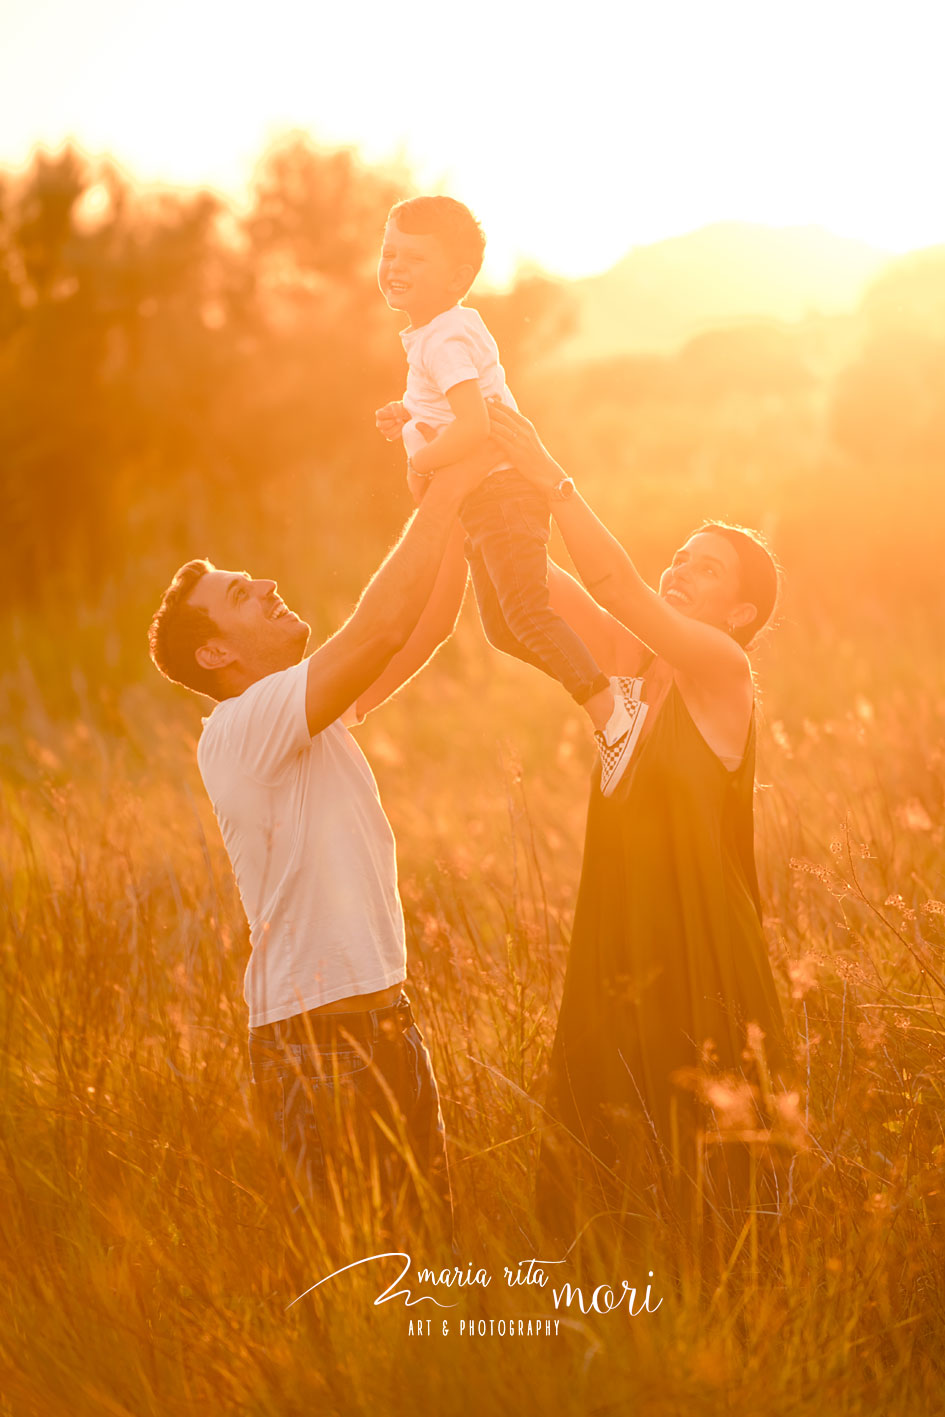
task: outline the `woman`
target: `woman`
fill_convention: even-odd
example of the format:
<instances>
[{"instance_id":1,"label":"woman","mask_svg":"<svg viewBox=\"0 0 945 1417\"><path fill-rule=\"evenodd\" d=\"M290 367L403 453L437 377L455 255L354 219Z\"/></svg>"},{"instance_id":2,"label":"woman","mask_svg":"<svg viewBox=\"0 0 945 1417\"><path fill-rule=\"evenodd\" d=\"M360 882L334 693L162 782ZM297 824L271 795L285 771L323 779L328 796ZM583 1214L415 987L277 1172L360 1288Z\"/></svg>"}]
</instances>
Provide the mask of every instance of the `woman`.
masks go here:
<instances>
[{"instance_id":1,"label":"woman","mask_svg":"<svg viewBox=\"0 0 945 1417\"><path fill-rule=\"evenodd\" d=\"M576 1177L586 1175L609 1207L637 1209L645 1187L657 1179L664 1194L701 1198L714 1182L743 1195L748 1166L745 1137L761 1138L775 1099L771 1082L787 1059L782 1017L762 932L753 845L754 702L752 674L745 649L774 612L779 574L770 553L753 534L718 524L704 525L678 550L654 592L545 449L529 421L506 407L491 408L493 435L525 475L551 495L554 515L575 565L596 606L561 572L555 573L554 596L608 672L641 678L646 718L624 781L612 800L592 791L572 943L552 1060L548 1109L560 1124L543 1139L538 1211L561 1235L571 1231ZM721 1144L726 1128L738 1143Z\"/></svg>"}]
</instances>

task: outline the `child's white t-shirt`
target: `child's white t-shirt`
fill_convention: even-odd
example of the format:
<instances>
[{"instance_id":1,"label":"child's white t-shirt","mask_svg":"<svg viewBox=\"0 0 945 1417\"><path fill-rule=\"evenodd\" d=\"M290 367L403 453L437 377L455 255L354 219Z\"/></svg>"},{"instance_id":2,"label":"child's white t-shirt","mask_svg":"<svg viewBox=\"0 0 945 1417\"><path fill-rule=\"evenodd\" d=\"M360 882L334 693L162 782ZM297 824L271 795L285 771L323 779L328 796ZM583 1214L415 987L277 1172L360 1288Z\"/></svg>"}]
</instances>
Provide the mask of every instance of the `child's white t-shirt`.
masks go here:
<instances>
[{"instance_id":1,"label":"child's white t-shirt","mask_svg":"<svg viewBox=\"0 0 945 1417\"><path fill-rule=\"evenodd\" d=\"M423 422L438 430L455 419L446 395L458 383L477 379L484 398L496 395L514 410L517 405L507 385L496 342L477 311L463 306L454 306L436 316L424 326L400 331L408 362L407 384L403 402L411 418L401 431L408 457L412 457L427 443L416 424ZM502 462L493 471L513 464Z\"/></svg>"},{"instance_id":2,"label":"child's white t-shirt","mask_svg":"<svg viewBox=\"0 0 945 1417\"><path fill-rule=\"evenodd\" d=\"M346 997L373 992L403 981L406 974L404 919L397 887L395 844L368 762L340 719L312 737L308 730L305 708L308 659L259 680L236 697L219 702L205 721L198 747L198 762L235 874L249 924L252 950L243 981L251 1029Z\"/></svg>"}]
</instances>

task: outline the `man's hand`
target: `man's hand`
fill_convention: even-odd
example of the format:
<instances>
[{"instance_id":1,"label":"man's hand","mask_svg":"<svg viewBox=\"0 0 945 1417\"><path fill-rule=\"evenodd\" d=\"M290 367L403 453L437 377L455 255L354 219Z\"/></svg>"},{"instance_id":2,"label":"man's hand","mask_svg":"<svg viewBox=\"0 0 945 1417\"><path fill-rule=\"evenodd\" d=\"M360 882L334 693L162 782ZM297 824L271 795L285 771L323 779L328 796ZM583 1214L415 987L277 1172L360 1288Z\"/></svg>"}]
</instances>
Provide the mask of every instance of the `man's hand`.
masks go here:
<instances>
[{"instance_id":1,"label":"man's hand","mask_svg":"<svg viewBox=\"0 0 945 1417\"><path fill-rule=\"evenodd\" d=\"M411 418L402 401L393 401L376 410L376 427L388 441L395 441L400 437L404 424Z\"/></svg>"},{"instance_id":2,"label":"man's hand","mask_svg":"<svg viewBox=\"0 0 945 1417\"><path fill-rule=\"evenodd\" d=\"M410 459L408 459L407 470L407 486L416 505L418 507L430 484L432 474L415 473ZM436 436L436 430L430 425L424 422L417 423L417 428L427 443L431 442Z\"/></svg>"},{"instance_id":3,"label":"man's hand","mask_svg":"<svg viewBox=\"0 0 945 1417\"><path fill-rule=\"evenodd\" d=\"M429 476L415 473L408 464L407 479L407 486L415 505L419 506L430 485L431 480Z\"/></svg>"}]
</instances>

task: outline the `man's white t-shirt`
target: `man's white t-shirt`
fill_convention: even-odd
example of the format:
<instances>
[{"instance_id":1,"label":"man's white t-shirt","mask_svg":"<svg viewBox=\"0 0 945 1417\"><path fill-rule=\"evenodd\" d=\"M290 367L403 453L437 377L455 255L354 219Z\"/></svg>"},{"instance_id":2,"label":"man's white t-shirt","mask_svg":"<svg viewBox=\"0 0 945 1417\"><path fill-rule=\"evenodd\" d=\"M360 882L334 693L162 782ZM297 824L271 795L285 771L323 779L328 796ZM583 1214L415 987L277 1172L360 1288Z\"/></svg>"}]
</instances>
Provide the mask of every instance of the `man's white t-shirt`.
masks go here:
<instances>
[{"instance_id":1,"label":"man's white t-shirt","mask_svg":"<svg viewBox=\"0 0 945 1417\"><path fill-rule=\"evenodd\" d=\"M427 443L416 424L423 422L438 430L453 420L454 416L446 395L456 384L476 379L485 398L496 395L513 409L518 407L507 385L496 342L477 311L463 306L454 306L436 316L424 326L401 331L401 338L407 355L408 371L404 403L411 419L403 426L402 435L408 457L412 457ZM501 462L492 471L511 466L509 462Z\"/></svg>"},{"instance_id":2,"label":"man's white t-shirt","mask_svg":"<svg viewBox=\"0 0 945 1417\"><path fill-rule=\"evenodd\" d=\"M308 660L258 681L238 696L218 703L205 722L198 748L198 764L229 854L250 928L252 951L243 982L253 1028L350 996L373 992L403 981L406 975L405 924L397 888L395 842L368 762L340 719L312 738L308 731L305 709Z\"/></svg>"}]
</instances>

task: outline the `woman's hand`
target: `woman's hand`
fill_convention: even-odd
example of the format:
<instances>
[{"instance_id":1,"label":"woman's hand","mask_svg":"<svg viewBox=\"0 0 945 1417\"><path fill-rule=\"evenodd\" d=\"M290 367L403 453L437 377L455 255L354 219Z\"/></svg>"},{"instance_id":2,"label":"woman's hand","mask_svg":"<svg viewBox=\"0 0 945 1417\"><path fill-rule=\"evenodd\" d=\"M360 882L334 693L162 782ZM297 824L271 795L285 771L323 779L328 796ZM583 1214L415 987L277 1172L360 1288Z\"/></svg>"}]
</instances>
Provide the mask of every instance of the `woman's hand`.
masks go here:
<instances>
[{"instance_id":1,"label":"woman's hand","mask_svg":"<svg viewBox=\"0 0 945 1417\"><path fill-rule=\"evenodd\" d=\"M566 475L544 446L531 422L520 413L503 403L489 400L487 404L490 420L490 435L508 458L522 474L546 492L558 486Z\"/></svg>"}]
</instances>

